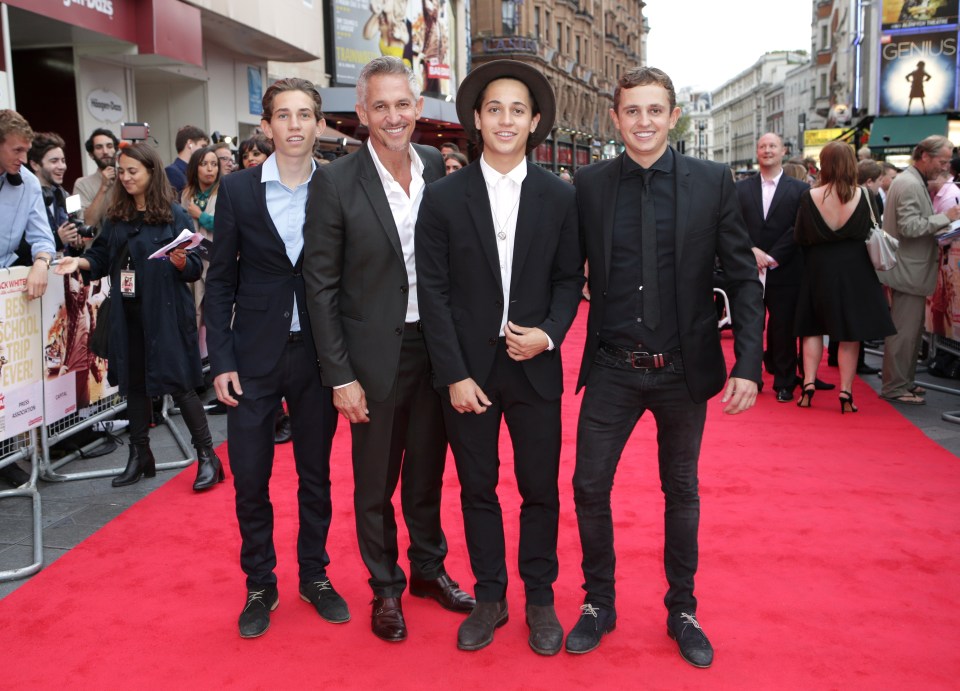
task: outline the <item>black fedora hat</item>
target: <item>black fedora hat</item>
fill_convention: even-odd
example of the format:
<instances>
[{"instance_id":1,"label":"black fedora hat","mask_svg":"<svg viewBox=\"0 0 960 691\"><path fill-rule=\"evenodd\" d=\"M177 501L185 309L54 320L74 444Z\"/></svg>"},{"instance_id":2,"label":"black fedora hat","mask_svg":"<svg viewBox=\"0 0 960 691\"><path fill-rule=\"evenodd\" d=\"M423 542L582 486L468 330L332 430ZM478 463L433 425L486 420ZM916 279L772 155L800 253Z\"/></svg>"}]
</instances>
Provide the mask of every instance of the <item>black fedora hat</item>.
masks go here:
<instances>
[{"instance_id":1,"label":"black fedora hat","mask_svg":"<svg viewBox=\"0 0 960 691\"><path fill-rule=\"evenodd\" d=\"M478 136L474 116L474 107L479 96L489 83L495 80L505 78L514 79L522 82L528 87L540 113L540 120L534 132L530 136L528 147L532 149L544 141L553 127L556 115L556 104L554 92L549 82L543 74L534 67L526 63L514 60L504 59L485 63L472 70L458 88L456 100L457 113L461 124L468 136L473 138Z\"/></svg>"}]
</instances>

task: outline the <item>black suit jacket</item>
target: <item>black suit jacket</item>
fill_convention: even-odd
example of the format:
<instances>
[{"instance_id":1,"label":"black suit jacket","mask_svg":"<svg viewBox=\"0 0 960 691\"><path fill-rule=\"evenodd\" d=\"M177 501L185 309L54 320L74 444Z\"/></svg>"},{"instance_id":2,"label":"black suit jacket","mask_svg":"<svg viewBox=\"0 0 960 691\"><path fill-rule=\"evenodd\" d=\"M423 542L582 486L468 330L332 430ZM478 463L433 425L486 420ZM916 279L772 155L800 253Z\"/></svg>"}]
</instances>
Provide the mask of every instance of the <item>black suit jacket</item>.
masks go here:
<instances>
[{"instance_id":1,"label":"black suit jacket","mask_svg":"<svg viewBox=\"0 0 960 691\"><path fill-rule=\"evenodd\" d=\"M303 260L302 252L295 265L290 262L283 242L268 212L264 185L261 181L261 167L236 172L222 179L219 187L215 220L215 239L207 276L204 313L212 375L236 371L242 376L264 376L277 364L288 338L296 294L301 330L308 337L304 339L312 360L316 360L316 351L312 339L301 268Z\"/></svg>"},{"instance_id":2,"label":"black suit jacket","mask_svg":"<svg viewBox=\"0 0 960 691\"><path fill-rule=\"evenodd\" d=\"M715 259L718 255L725 269L732 306L736 361L730 375L759 382L761 373L763 317L762 290L750 241L743 223L729 170L726 166L677 154L676 159L676 218L675 267L679 336L687 387L694 401L705 401L722 389L726 380L726 372L713 296L713 277ZM575 181L579 210L581 239L590 269L591 302L587 336L577 389L584 387L597 350L604 313L621 164L620 157L577 170Z\"/></svg>"},{"instance_id":3,"label":"black suit jacket","mask_svg":"<svg viewBox=\"0 0 960 691\"><path fill-rule=\"evenodd\" d=\"M366 144L356 152L318 169L311 182L305 227L304 270L307 298L324 384L337 387L357 379L371 400L381 401L389 394L397 374L409 293L409 285L399 234L380 178L368 148ZM435 147L413 145L423 164L425 184L444 176L443 158Z\"/></svg>"},{"instance_id":4,"label":"black suit jacket","mask_svg":"<svg viewBox=\"0 0 960 691\"><path fill-rule=\"evenodd\" d=\"M486 184L478 161L428 187L420 211L416 233L416 253L421 317L438 386L444 386L472 377L482 389L489 376L494 360L503 311L503 295L494 224ZM582 285L582 259L578 244L575 192L570 185L548 172L528 162L519 204L511 279L508 319L521 326L541 328L552 340L556 347L521 363L533 388L545 399L556 400L563 392L560 345L576 314Z\"/></svg>"},{"instance_id":5,"label":"black suit jacket","mask_svg":"<svg viewBox=\"0 0 960 691\"><path fill-rule=\"evenodd\" d=\"M742 214L753 245L775 258L779 264L776 269L767 270L766 286L799 285L803 274L802 256L794 239L794 230L801 194L810 188L808 184L784 173L779 181L766 218L764 218L761 185L761 177L759 173L751 177L737 182L736 187Z\"/></svg>"}]
</instances>

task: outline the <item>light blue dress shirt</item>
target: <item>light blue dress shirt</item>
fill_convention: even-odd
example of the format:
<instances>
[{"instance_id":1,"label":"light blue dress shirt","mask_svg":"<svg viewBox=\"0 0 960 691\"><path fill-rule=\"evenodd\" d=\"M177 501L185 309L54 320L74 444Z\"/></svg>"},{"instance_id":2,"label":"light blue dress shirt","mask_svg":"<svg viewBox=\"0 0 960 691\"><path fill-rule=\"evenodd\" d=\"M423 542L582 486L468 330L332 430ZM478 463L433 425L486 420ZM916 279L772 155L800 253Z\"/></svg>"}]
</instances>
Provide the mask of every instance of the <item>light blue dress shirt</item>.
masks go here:
<instances>
[{"instance_id":1,"label":"light blue dress shirt","mask_svg":"<svg viewBox=\"0 0 960 691\"><path fill-rule=\"evenodd\" d=\"M271 218L284 243L287 255L292 265L296 264L304 246L303 231L308 184L316 168L316 163L311 158L311 169L310 176L293 190L289 188L281 182L275 154L271 154L261 165L261 181L265 186L266 205ZM295 332L301 330L297 302L295 296L290 331Z\"/></svg>"},{"instance_id":2,"label":"light blue dress shirt","mask_svg":"<svg viewBox=\"0 0 960 691\"><path fill-rule=\"evenodd\" d=\"M0 267L8 267L14 264L17 258L17 250L24 235L32 250L32 256L34 260L39 252L47 252L52 259L56 252L54 240L43 201L41 187L38 179L23 165L20 172L23 184L17 185L11 184L6 173L0 174Z\"/></svg>"}]
</instances>

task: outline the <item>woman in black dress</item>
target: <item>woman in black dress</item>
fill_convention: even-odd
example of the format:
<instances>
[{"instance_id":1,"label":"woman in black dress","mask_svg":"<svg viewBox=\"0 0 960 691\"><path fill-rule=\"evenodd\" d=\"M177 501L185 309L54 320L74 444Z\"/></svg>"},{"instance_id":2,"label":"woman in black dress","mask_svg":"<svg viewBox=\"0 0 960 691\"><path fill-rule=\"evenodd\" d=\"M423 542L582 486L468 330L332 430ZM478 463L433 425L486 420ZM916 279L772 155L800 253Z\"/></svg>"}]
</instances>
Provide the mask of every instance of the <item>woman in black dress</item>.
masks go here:
<instances>
[{"instance_id":1,"label":"woman in black dress","mask_svg":"<svg viewBox=\"0 0 960 691\"><path fill-rule=\"evenodd\" d=\"M859 341L880 339L897 332L889 316L889 309L865 245L872 225L868 198L857 184L857 166L853 150L847 143L831 142L821 151L821 169L818 185L802 195L795 230L796 242L803 248L804 270L795 323L797 335L803 338L804 383L798 406L810 408L815 391L814 382L822 355L824 334L839 342L838 362L840 371L840 412L857 412L851 391L857 364Z\"/></svg>"}]
</instances>

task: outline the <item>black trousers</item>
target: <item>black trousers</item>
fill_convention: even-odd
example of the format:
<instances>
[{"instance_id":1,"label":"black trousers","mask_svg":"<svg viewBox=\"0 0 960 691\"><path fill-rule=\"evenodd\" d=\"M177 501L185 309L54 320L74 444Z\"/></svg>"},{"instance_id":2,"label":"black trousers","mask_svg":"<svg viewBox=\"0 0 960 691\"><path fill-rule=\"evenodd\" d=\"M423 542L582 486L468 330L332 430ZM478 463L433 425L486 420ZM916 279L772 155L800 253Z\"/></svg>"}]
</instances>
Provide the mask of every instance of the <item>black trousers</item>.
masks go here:
<instances>
[{"instance_id":1,"label":"black trousers","mask_svg":"<svg viewBox=\"0 0 960 691\"><path fill-rule=\"evenodd\" d=\"M309 355L305 343L288 342L272 371L261 377L239 377L243 395L238 397L239 405L228 410L229 459L236 492L236 510L242 541L240 562L250 588L276 583L276 554L273 541L274 515L269 493L269 483L273 467L275 414L282 398L286 399L291 419L295 465L298 475L299 530L297 548L300 582L307 583L325 579L329 558L326 551L326 542L332 514L329 467L330 453L337 420L330 389L322 386L317 364Z\"/></svg>"},{"instance_id":2,"label":"black trousers","mask_svg":"<svg viewBox=\"0 0 960 691\"><path fill-rule=\"evenodd\" d=\"M444 414L461 486L461 497L467 545L476 582L476 600L483 602L498 602L506 597L507 580L502 513L497 493L500 465L498 450L501 420L506 420L514 450L514 471L522 500L520 514L519 572L524 583L527 603L540 606L554 604L553 584L558 575L557 540L559 513L558 475L561 440L560 400L545 400L534 390L520 364L507 356L504 340L500 339L493 369L482 389L493 404L482 414L459 413L451 407L448 396L444 396Z\"/></svg>"},{"instance_id":3,"label":"black trousers","mask_svg":"<svg viewBox=\"0 0 960 691\"><path fill-rule=\"evenodd\" d=\"M615 607L615 572L616 560L610 499L616 470L626 443L641 416L650 409L656 421L660 482L665 501L664 520L664 564L668 587L664 602L670 613L695 612L694 578L698 565L698 533L700 510L698 487L698 461L707 408L706 403L693 403L686 386L681 359L660 369L634 370L601 351L596 356L587 381L578 424L576 467L573 480L575 502L583 556L585 603L611 608Z\"/></svg>"},{"instance_id":4,"label":"black trousers","mask_svg":"<svg viewBox=\"0 0 960 691\"><path fill-rule=\"evenodd\" d=\"M149 441L149 427L152 417L152 401L146 390L146 351L140 303L123 301L123 308L127 327L128 347L128 380L127 403L130 443L134 445L147 445ZM191 435L191 442L194 447L200 449L212 446L212 440L203 406L193 388L178 392L173 392L172 396Z\"/></svg>"},{"instance_id":5,"label":"black trousers","mask_svg":"<svg viewBox=\"0 0 960 691\"><path fill-rule=\"evenodd\" d=\"M798 349L794 326L796 309L799 293L799 284L766 286L764 300L768 314L766 341L766 350L764 354L764 361L768 372L774 376L773 386L775 389L786 388L792 391L795 387L798 362Z\"/></svg>"},{"instance_id":6,"label":"black trousers","mask_svg":"<svg viewBox=\"0 0 960 691\"><path fill-rule=\"evenodd\" d=\"M414 325L404 330L398 370L394 383L387 397L381 401L367 400L370 422L351 425L355 487L354 498L357 533L361 555L370 575L369 583L375 594L381 597L400 597L406 586L406 578L398 563L397 526L392 499L401 477L401 507L410 538L408 553L412 575L429 580L437 578L443 570L447 547L440 520L441 491L447 444L439 396L431 385L431 368L423 336Z\"/></svg>"}]
</instances>

